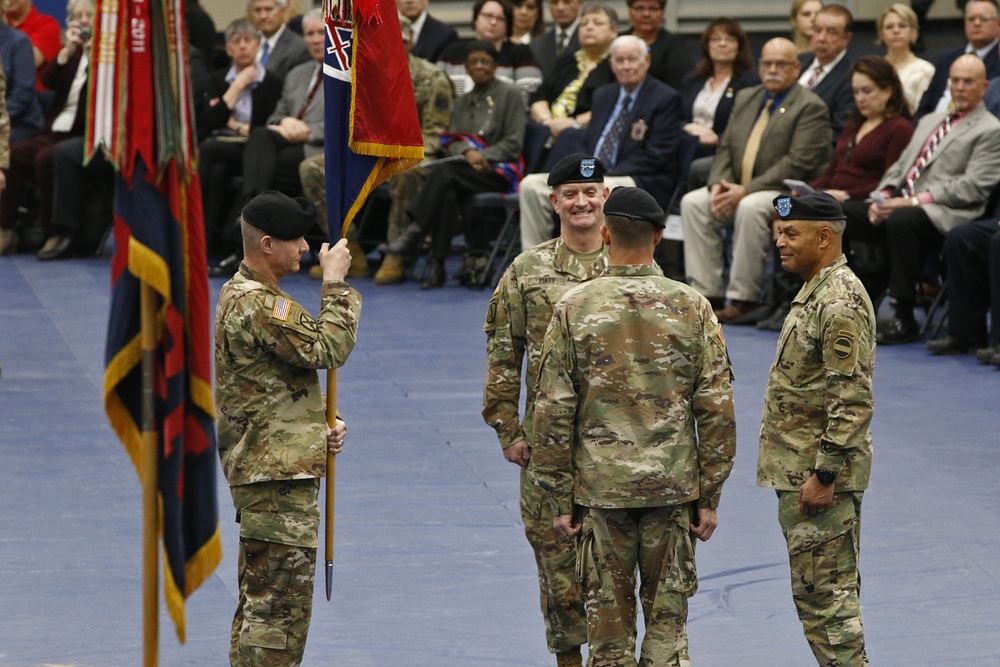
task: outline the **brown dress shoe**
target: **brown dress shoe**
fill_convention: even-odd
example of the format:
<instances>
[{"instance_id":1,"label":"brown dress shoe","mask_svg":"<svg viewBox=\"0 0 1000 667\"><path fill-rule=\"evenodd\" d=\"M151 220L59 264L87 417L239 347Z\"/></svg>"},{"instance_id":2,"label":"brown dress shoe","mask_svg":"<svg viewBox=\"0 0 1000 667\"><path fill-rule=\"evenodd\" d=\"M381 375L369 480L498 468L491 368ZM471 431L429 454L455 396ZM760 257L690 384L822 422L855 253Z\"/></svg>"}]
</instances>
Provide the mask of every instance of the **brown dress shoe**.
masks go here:
<instances>
[{"instance_id":1,"label":"brown dress shoe","mask_svg":"<svg viewBox=\"0 0 1000 667\"><path fill-rule=\"evenodd\" d=\"M760 304L757 302L751 301L731 300L729 304L723 308L714 312L720 322L730 322L756 309Z\"/></svg>"}]
</instances>

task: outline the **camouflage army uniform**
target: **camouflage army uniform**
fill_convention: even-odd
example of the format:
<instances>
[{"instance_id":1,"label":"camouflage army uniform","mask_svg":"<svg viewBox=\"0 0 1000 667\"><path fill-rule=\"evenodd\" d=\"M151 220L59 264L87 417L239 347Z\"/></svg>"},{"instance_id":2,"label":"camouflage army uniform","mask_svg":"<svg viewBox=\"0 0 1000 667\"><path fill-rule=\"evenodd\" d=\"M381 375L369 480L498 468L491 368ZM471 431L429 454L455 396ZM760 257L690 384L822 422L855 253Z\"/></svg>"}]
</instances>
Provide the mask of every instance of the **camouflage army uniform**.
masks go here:
<instances>
[{"instance_id":1,"label":"camouflage army uniform","mask_svg":"<svg viewBox=\"0 0 1000 667\"><path fill-rule=\"evenodd\" d=\"M730 367L720 327L707 300L687 286L664 277L655 265L611 266L606 273L567 292L556 307L544 342L534 416L533 472L559 516L583 512L578 549L579 573L587 610L590 667L635 667L635 568L639 567L646 632L639 665L645 666L689 665L686 628L687 600L697 589L693 537L689 531L691 514L698 507L717 508L723 483L732 469L736 438Z\"/></svg>"},{"instance_id":2,"label":"camouflage army uniform","mask_svg":"<svg viewBox=\"0 0 1000 667\"><path fill-rule=\"evenodd\" d=\"M530 445L536 383L543 340L555 304L567 290L603 271L608 264L605 248L596 260L585 264L558 237L520 254L506 271L492 297L484 326L487 337L487 368L483 404L483 418L495 429L504 449L523 439ZM521 472L520 507L527 538L534 551L538 570L541 607L545 622L548 648L553 654L569 651L586 643L586 622L583 602L575 579L576 549L554 529L552 509L531 479L531 461ZM525 352L527 356L525 379L527 394L523 424L519 419L521 373Z\"/></svg>"},{"instance_id":3,"label":"camouflage army uniform","mask_svg":"<svg viewBox=\"0 0 1000 667\"><path fill-rule=\"evenodd\" d=\"M788 544L794 601L808 641L819 664L825 667L867 666L859 598L858 562L861 500L869 481L872 452L870 427L873 411L872 380L875 352L875 317L868 294L842 258L825 268L801 289L784 324L765 396L758 464L758 485L778 491L779 521ZM799 489L815 470L829 470L836 474L833 505L823 513L810 517L798 511Z\"/></svg>"},{"instance_id":4,"label":"camouflage army uniform","mask_svg":"<svg viewBox=\"0 0 1000 667\"><path fill-rule=\"evenodd\" d=\"M323 282L321 312L316 320L276 286L245 265L221 290L216 317L215 340L216 402L218 408L219 456L233 496L240 528L239 582L240 598L233 624L230 655L231 665L298 665L301 661L310 620L319 517L317 498L320 477L326 473L327 431L324 401L316 369L340 367L354 347L361 297L343 282Z\"/></svg>"},{"instance_id":5,"label":"camouflage army uniform","mask_svg":"<svg viewBox=\"0 0 1000 667\"><path fill-rule=\"evenodd\" d=\"M410 55L408 61L422 132L426 159L433 159L440 151L440 134L447 130L453 109L453 93L450 80L438 67L424 60ZM392 195L392 204L390 208L387 240L394 240L410 224L404 211L426 177L424 169L409 169L393 177L389 182ZM324 231L328 231L326 203L325 162L323 154L304 159L299 168L300 178L305 196L316 204L319 221ZM352 226L347 234L349 239L356 240L359 233L357 226Z\"/></svg>"}]
</instances>

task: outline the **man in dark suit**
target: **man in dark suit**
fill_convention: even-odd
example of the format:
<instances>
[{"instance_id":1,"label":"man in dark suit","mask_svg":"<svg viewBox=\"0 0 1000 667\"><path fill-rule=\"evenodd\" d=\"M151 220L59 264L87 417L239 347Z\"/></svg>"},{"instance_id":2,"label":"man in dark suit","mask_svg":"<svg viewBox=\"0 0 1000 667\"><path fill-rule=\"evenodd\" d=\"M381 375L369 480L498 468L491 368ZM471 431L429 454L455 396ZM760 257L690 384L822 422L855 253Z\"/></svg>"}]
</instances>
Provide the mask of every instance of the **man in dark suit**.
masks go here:
<instances>
[{"instance_id":1,"label":"man in dark suit","mask_svg":"<svg viewBox=\"0 0 1000 667\"><path fill-rule=\"evenodd\" d=\"M582 151L597 156L606 167L605 184L612 189L619 186L639 187L653 195L661 206L665 206L676 185L675 157L683 118L679 94L672 88L649 76L650 58L646 44L636 36L626 35L615 39L611 47L611 67L618 82L599 87L594 93L592 113L583 141ZM547 174L531 174L521 181L519 193L522 248L526 249L552 237L553 210L548 196L552 189L547 184Z\"/></svg>"},{"instance_id":2,"label":"man in dark suit","mask_svg":"<svg viewBox=\"0 0 1000 667\"><path fill-rule=\"evenodd\" d=\"M774 38L764 45L759 63L762 85L740 91L737 95L730 121L723 135L709 175L708 186L688 193L682 200L681 213L684 232L684 258L690 284L712 301L720 320L727 323L757 308L764 280L764 266L772 247L771 224L774 197L785 191L784 178L810 180L822 173L832 151L829 110L820 98L797 83L801 67L794 44L785 38ZM724 289L723 276L724 228L732 229L732 260L728 289ZM723 294L731 301L723 308Z\"/></svg>"},{"instance_id":3,"label":"man in dark suit","mask_svg":"<svg viewBox=\"0 0 1000 667\"><path fill-rule=\"evenodd\" d=\"M852 36L853 17L850 11L841 5L827 5L817 13L814 23L814 30L811 40L814 55L800 54L798 59L802 64L802 73L797 83L817 94L827 105L830 112L833 144L836 145L843 127L854 104L851 82L851 72L853 61L846 52Z\"/></svg>"},{"instance_id":4,"label":"man in dark suit","mask_svg":"<svg viewBox=\"0 0 1000 667\"><path fill-rule=\"evenodd\" d=\"M1000 54L997 49L1000 42L1000 13L997 0L971 0L965 6L965 32L967 40L967 45L944 52L934 61L935 73L928 88L921 99L916 115L918 120L928 113L948 111L951 100L948 78L951 65L960 56L972 52L984 61L987 79L1000 76Z\"/></svg>"},{"instance_id":5,"label":"man in dark suit","mask_svg":"<svg viewBox=\"0 0 1000 667\"><path fill-rule=\"evenodd\" d=\"M456 30L431 16L427 10L429 0L397 0L398 11L411 21L413 38L412 55L435 63L446 46L458 39Z\"/></svg>"},{"instance_id":6,"label":"man in dark suit","mask_svg":"<svg viewBox=\"0 0 1000 667\"><path fill-rule=\"evenodd\" d=\"M322 153L324 134L324 98L322 88L325 28L321 9L312 9L304 15L302 24L305 40L312 60L291 70L285 80L282 95L265 126L251 128L243 155L243 201L247 202L265 190L279 190L291 196L299 196L301 192L298 168L303 159ZM234 253L209 269L209 276L232 275L240 266L242 242ZM237 238L226 238L233 242Z\"/></svg>"},{"instance_id":7,"label":"man in dark suit","mask_svg":"<svg viewBox=\"0 0 1000 667\"><path fill-rule=\"evenodd\" d=\"M310 53L302 37L286 27L287 0L249 0L248 9L255 26L261 35L262 42L257 54L257 61L283 78L296 66L309 61Z\"/></svg>"},{"instance_id":8,"label":"man in dark suit","mask_svg":"<svg viewBox=\"0 0 1000 667\"><path fill-rule=\"evenodd\" d=\"M533 39L530 46L536 63L542 71L543 80L549 78L553 73L557 59L564 53L574 53L579 47L579 40L577 32L583 0L550 0L549 8L553 26L537 37Z\"/></svg>"},{"instance_id":9,"label":"man in dark suit","mask_svg":"<svg viewBox=\"0 0 1000 667\"><path fill-rule=\"evenodd\" d=\"M884 226L888 251L890 274L889 296L896 300L895 317L879 325L878 344L909 343L919 339L920 331L913 314L916 298L915 287L921 276L925 257L940 251L946 232L981 217L992 191L1000 180L1000 121L987 110L982 101L987 85L984 63L974 54L965 54L955 60L948 71L954 112L931 113L920 121L909 143L895 163L889 167L878 187L884 198L883 203L873 202L868 206L868 220L873 226Z\"/></svg>"}]
</instances>

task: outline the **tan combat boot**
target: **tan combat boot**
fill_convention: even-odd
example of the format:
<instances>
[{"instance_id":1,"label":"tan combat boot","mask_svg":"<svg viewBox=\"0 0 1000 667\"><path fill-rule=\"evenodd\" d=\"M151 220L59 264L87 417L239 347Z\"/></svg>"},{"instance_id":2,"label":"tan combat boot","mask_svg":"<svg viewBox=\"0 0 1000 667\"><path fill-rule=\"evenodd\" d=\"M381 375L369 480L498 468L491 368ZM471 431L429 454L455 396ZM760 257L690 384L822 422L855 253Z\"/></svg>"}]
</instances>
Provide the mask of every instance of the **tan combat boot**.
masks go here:
<instances>
[{"instance_id":1,"label":"tan combat boot","mask_svg":"<svg viewBox=\"0 0 1000 667\"><path fill-rule=\"evenodd\" d=\"M406 269L402 257L398 255L390 254L386 254L381 265L374 277L374 282L380 285L397 284L405 281L406 275Z\"/></svg>"},{"instance_id":2,"label":"tan combat boot","mask_svg":"<svg viewBox=\"0 0 1000 667\"><path fill-rule=\"evenodd\" d=\"M581 652L579 647L574 649L556 654L557 662L557 667L582 667L583 664Z\"/></svg>"},{"instance_id":3,"label":"tan combat boot","mask_svg":"<svg viewBox=\"0 0 1000 667\"><path fill-rule=\"evenodd\" d=\"M351 278L368 277L370 273L366 254L358 242L354 241L348 241L347 248L351 254L351 264L347 273L347 277Z\"/></svg>"}]
</instances>

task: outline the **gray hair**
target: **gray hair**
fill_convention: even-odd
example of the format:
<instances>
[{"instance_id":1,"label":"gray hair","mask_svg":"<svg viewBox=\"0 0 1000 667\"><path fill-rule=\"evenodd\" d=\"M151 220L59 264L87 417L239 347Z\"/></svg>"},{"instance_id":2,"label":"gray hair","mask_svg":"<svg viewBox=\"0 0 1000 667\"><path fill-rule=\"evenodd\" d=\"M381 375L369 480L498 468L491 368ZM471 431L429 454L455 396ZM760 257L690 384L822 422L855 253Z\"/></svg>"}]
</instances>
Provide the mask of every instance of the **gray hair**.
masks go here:
<instances>
[{"instance_id":1,"label":"gray hair","mask_svg":"<svg viewBox=\"0 0 1000 667\"><path fill-rule=\"evenodd\" d=\"M313 21L318 21L325 24L325 19L324 14L322 9L318 8L313 8L304 14L302 18L303 23L308 20Z\"/></svg>"},{"instance_id":2,"label":"gray hair","mask_svg":"<svg viewBox=\"0 0 1000 667\"><path fill-rule=\"evenodd\" d=\"M232 21L226 28L224 35L225 43L229 43L233 39L237 37L249 37L260 42L260 34L251 22L244 18L240 18Z\"/></svg>"},{"instance_id":3,"label":"gray hair","mask_svg":"<svg viewBox=\"0 0 1000 667\"><path fill-rule=\"evenodd\" d=\"M619 48L627 47L631 47L641 51L641 52L648 55L649 48L645 41L638 37L632 34L617 36L611 44L610 50L613 55Z\"/></svg>"}]
</instances>

